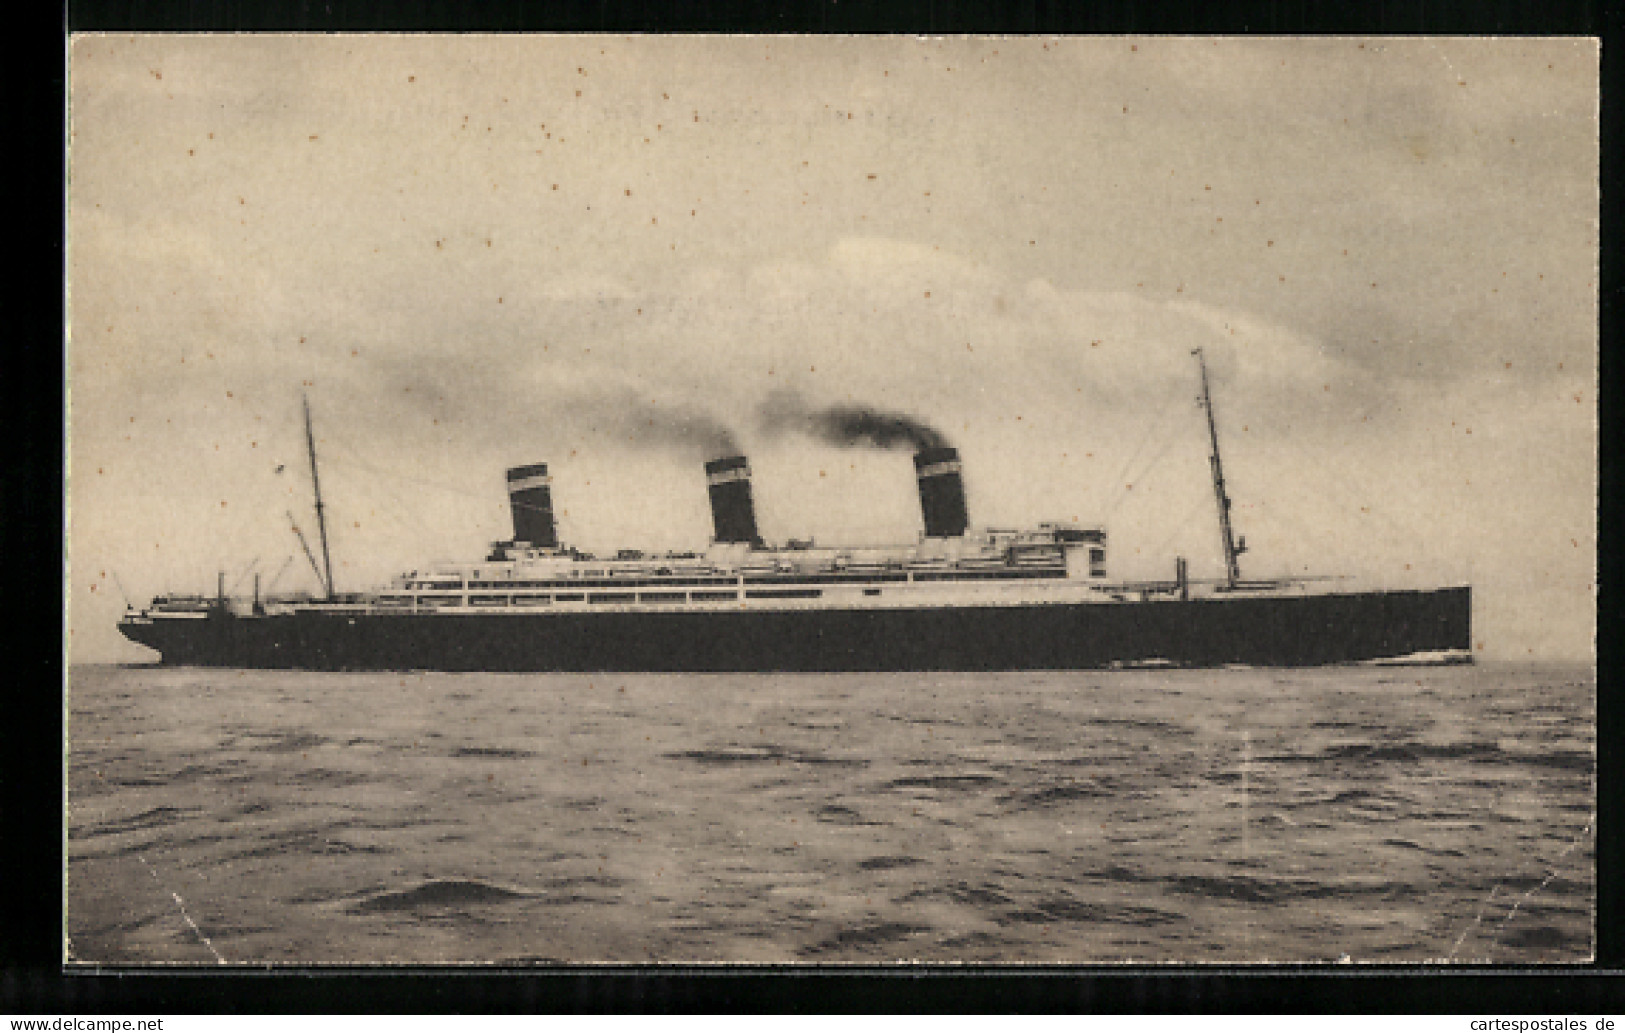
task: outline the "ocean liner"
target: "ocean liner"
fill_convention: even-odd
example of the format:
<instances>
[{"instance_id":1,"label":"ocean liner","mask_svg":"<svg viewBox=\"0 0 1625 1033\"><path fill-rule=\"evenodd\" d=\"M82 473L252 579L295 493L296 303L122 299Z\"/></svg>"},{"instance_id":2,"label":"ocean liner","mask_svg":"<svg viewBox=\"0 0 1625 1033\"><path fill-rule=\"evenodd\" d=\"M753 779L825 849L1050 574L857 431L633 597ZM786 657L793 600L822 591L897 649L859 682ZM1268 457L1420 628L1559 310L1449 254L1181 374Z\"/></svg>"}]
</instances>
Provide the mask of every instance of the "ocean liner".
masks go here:
<instances>
[{"instance_id":1,"label":"ocean liner","mask_svg":"<svg viewBox=\"0 0 1625 1033\"><path fill-rule=\"evenodd\" d=\"M266 597L229 599L221 583L215 597L159 596L118 623L124 636L158 651L164 664L338 670L774 672L957 671L1134 667L1300 666L1366 662L1470 662L1471 589L1467 586L1401 591L1338 591L1333 581L1306 579L1244 580L1238 563L1246 541L1234 538L1205 363L1197 350L1224 567L1222 579L1191 579L1184 559L1175 560L1172 580L1125 582L1108 577L1105 529L1048 522L1027 530L971 529L957 451L941 442L926 442L913 456L924 527L917 543L889 548L837 548L796 541L772 548L758 534L747 459L735 454L705 463L715 538L704 552L645 554L630 549L602 559L569 547L557 537L547 466L540 463L506 471L514 538L494 544L484 561L413 571L374 593L335 593L308 404L305 423L323 565L299 536L323 589L321 597Z\"/></svg>"}]
</instances>

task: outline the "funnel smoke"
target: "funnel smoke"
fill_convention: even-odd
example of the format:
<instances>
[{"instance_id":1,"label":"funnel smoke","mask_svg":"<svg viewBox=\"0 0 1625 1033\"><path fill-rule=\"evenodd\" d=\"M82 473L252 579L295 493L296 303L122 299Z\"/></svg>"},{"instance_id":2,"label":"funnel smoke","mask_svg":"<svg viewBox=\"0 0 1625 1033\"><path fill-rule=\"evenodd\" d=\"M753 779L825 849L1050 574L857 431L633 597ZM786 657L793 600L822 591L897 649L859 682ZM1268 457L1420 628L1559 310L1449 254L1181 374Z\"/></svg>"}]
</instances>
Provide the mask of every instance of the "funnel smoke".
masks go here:
<instances>
[{"instance_id":1,"label":"funnel smoke","mask_svg":"<svg viewBox=\"0 0 1625 1033\"><path fill-rule=\"evenodd\" d=\"M412 364L401 362L389 367L398 398L421 409L443 424L458 423L464 431L489 434L506 445L511 439L514 419L545 426L556 434L610 439L620 446L643 451L669 451L688 459L707 460L737 454L740 450L731 429L704 406L652 399L626 382L588 383L562 390L546 380L490 368L489 364L450 360L413 360Z\"/></svg>"},{"instance_id":2,"label":"funnel smoke","mask_svg":"<svg viewBox=\"0 0 1625 1033\"><path fill-rule=\"evenodd\" d=\"M661 448L676 449L686 453L697 453L707 460L735 455L741 451L733 432L712 414L693 408L628 399L616 419L607 421L610 425L609 429L621 432L630 444Z\"/></svg>"},{"instance_id":3,"label":"funnel smoke","mask_svg":"<svg viewBox=\"0 0 1625 1033\"><path fill-rule=\"evenodd\" d=\"M713 414L697 407L648 399L631 390L578 395L556 399L547 406L546 419L552 425L580 433L606 437L622 446L640 450L674 452L687 458L710 460L738 454L741 450L731 429Z\"/></svg>"},{"instance_id":4,"label":"funnel smoke","mask_svg":"<svg viewBox=\"0 0 1625 1033\"><path fill-rule=\"evenodd\" d=\"M948 446L947 440L941 432L906 414L878 410L862 406L839 405L824 407L809 406L796 392L787 389L774 392L760 407L759 414L762 428L770 433L797 432L840 448L908 449L915 452Z\"/></svg>"}]
</instances>

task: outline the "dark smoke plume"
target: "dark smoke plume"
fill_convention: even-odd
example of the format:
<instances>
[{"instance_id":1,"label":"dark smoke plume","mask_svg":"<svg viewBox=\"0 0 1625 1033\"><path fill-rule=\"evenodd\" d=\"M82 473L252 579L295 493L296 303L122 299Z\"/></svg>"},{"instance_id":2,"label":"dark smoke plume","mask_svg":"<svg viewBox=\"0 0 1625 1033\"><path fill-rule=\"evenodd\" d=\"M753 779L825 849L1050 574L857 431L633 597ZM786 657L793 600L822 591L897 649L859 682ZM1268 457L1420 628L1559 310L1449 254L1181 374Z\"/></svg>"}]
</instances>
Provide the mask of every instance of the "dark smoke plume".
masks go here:
<instances>
[{"instance_id":1,"label":"dark smoke plume","mask_svg":"<svg viewBox=\"0 0 1625 1033\"><path fill-rule=\"evenodd\" d=\"M516 376L491 364L455 359L436 360L418 359L391 369L394 397L419 408L443 424L457 424L470 431L485 430L506 440L518 420L540 422L553 432L611 440L623 448L675 452L687 458L708 460L739 454L738 442L731 429L712 413L695 405L657 400L624 383L583 386L575 390L538 390L535 380Z\"/></svg>"},{"instance_id":2,"label":"dark smoke plume","mask_svg":"<svg viewBox=\"0 0 1625 1033\"><path fill-rule=\"evenodd\" d=\"M671 448L698 454L707 460L738 455L741 450L733 432L716 417L699 409L647 401L630 394L624 398L612 400L600 407L594 415L601 428L611 430L631 444Z\"/></svg>"},{"instance_id":3,"label":"dark smoke plume","mask_svg":"<svg viewBox=\"0 0 1625 1033\"><path fill-rule=\"evenodd\" d=\"M656 400L630 388L565 392L551 397L542 406L539 418L553 431L595 440L638 451L662 451L676 454L687 460L704 461L741 454L738 441L731 429L714 414L694 405Z\"/></svg>"},{"instance_id":4,"label":"dark smoke plume","mask_svg":"<svg viewBox=\"0 0 1625 1033\"><path fill-rule=\"evenodd\" d=\"M770 395L760 407L759 413L763 429L771 433L798 432L840 448L867 447L886 449L909 449L916 452L929 448L947 447L947 440L941 432L905 414L877 410L861 406L838 405L825 407L810 407L794 390L782 389Z\"/></svg>"}]
</instances>

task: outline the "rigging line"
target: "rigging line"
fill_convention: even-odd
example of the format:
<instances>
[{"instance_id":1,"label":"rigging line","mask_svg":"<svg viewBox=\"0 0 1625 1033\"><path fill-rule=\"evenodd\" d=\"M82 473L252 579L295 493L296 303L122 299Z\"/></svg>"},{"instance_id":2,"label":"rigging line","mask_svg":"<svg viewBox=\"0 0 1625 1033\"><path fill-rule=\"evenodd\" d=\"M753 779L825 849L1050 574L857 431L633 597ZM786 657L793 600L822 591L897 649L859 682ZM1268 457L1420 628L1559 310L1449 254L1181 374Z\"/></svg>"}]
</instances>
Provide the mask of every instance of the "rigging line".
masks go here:
<instances>
[{"instance_id":1,"label":"rigging line","mask_svg":"<svg viewBox=\"0 0 1625 1033\"><path fill-rule=\"evenodd\" d=\"M408 527L411 532L426 536L438 536L441 531L428 525L417 516L417 507L410 504L389 484L396 475L387 470L376 467L342 445L336 449L340 455L337 465L340 469L358 468L367 472L369 483L395 503L393 508L385 511L386 515L383 519L393 522L397 527ZM485 505L490 505L492 501L489 497L401 475L401 479L412 480L438 488L460 497L476 500ZM510 504L516 508L552 514L550 508L523 503L510 499ZM329 453L336 451L330 446Z\"/></svg>"},{"instance_id":2,"label":"rigging line","mask_svg":"<svg viewBox=\"0 0 1625 1033\"><path fill-rule=\"evenodd\" d=\"M1130 495L1134 485L1140 483L1154 471L1157 466L1175 445L1185 440L1180 433L1172 433L1164 440L1162 446L1151 459L1132 471L1132 476L1119 475L1119 496L1108 510L1108 515L1115 512ZM1164 406L1161 416L1166 416L1173 406L1174 396ZM1125 474L1129 472L1129 465L1125 465Z\"/></svg>"},{"instance_id":3,"label":"rigging line","mask_svg":"<svg viewBox=\"0 0 1625 1033\"><path fill-rule=\"evenodd\" d=\"M432 534L432 529L426 526L416 515L416 508L405 501L389 484L386 478L374 472L369 482L394 503L394 507L386 512L389 519L399 524L403 522L409 524L414 531L427 535ZM345 465L341 461L340 468Z\"/></svg>"},{"instance_id":4,"label":"rigging line","mask_svg":"<svg viewBox=\"0 0 1625 1033\"><path fill-rule=\"evenodd\" d=\"M293 562L295 558L293 554L289 554L286 558L284 563L271 580L270 584L266 586L265 591L266 595L268 596L282 576Z\"/></svg>"},{"instance_id":5,"label":"rigging line","mask_svg":"<svg viewBox=\"0 0 1625 1033\"><path fill-rule=\"evenodd\" d=\"M330 443L338 444L340 454L346 456L356 465L382 477L399 479L471 499L485 499L485 496L443 483L426 479L379 467L362 458L360 454L342 443L330 439Z\"/></svg>"},{"instance_id":6,"label":"rigging line","mask_svg":"<svg viewBox=\"0 0 1625 1033\"><path fill-rule=\"evenodd\" d=\"M489 504L492 500L488 495L469 491L440 482L432 481L379 467L369 462L343 443L338 443L341 456L345 456L356 465L382 478L395 478L434 488L461 497ZM512 507L535 512L554 512L550 508L517 501L510 497L509 503ZM408 509L400 498L391 493L396 502L402 503L403 509ZM430 529L419 526L426 531Z\"/></svg>"},{"instance_id":7,"label":"rigging line","mask_svg":"<svg viewBox=\"0 0 1625 1033\"><path fill-rule=\"evenodd\" d=\"M1171 393L1155 417L1149 421L1138 445L1115 478L1107 483L1122 490L1121 485L1125 483L1124 479L1129 470L1150 443L1154 434L1174 403L1178 396Z\"/></svg>"},{"instance_id":8,"label":"rigging line","mask_svg":"<svg viewBox=\"0 0 1625 1033\"><path fill-rule=\"evenodd\" d=\"M122 598L124 599L127 609L134 609L129 596L118 576L116 570L110 572Z\"/></svg>"},{"instance_id":9,"label":"rigging line","mask_svg":"<svg viewBox=\"0 0 1625 1033\"><path fill-rule=\"evenodd\" d=\"M343 445L339 445L336 449L329 447L329 453L336 451L340 454L336 463L338 470L353 472L358 469L366 472L369 489L378 491L392 501L393 507L385 511L384 519L399 527L408 528L410 533L432 536L438 533L422 521L417 514L419 507L408 503L390 484L398 476L370 464ZM474 497L465 492L456 492L459 496ZM401 477L400 479L417 480L421 483L427 483L415 478Z\"/></svg>"},{"instance_id":10,"label":"rigging line","mask_svg":"<svg viewBox=\"0 0 1625 1033\"><path fill-rule=\"evenodd\" d=\"M329 594L328 586L323 578L321 570L300 527L290 510L287 514L295 534L298 539L324 593Z\"/></svg>"},{"instance_id":11,"label":"rigging line","mask_svg":"<svg viewBox=\"0 0 1625 1033\"><path fill-rule=\"evenodd\" d=\"M426 535L437 534L436 529L431 528L416 517L414 508L406 503L388 484L390 474L386 471L371 467L358 457L351 455L357 464L369 470L375 477L375 482L382 491L398 505L398 512L404 514L411 525L415 530ZM552 508L521 502L509 496L509 504L512 508L550 514L554 512ZM484 505L492 505L494 501L484 494L479 495L442 485L445 490L466 498L477 500Z\"/></svg>"},{"instance_id":12,"label":"rigging line","mask_svg":"<svg viewBox=\"0 0 1625 1033\"><path fill-rule=\"evenodd\" d=\"M259 561L257 554L238 575L228 590L228 594L234 594L246 576L251 573Z\"/></svg>"},{"instance_id":13,"label":"rigging line","mask_svg":"<svg viewBox=\"0 0 1625 1033\"><path fill-rule=\"evenodd\" d=\"M1131 485L1137 483L1150 474L1171 449L1179 440L1179 436L1170 436L1160 450L1145 466L1134 479L1126 482L1123 490L1102 519L1109 519L1116 511L1131 495Z\"/></svg>"},{"instance_id":14,"label":"rigging line","mask_svg":"<svg viewBox=\"0 0 1625 1033\"><path fill-rule=\"evenodd\" d=\"M1152 473L1173 447L1181 441L1180 436L1172 435L1167 440L1162 447L1127 483L1132 484L1141 482Z\"/></svg>"}]
</instances>

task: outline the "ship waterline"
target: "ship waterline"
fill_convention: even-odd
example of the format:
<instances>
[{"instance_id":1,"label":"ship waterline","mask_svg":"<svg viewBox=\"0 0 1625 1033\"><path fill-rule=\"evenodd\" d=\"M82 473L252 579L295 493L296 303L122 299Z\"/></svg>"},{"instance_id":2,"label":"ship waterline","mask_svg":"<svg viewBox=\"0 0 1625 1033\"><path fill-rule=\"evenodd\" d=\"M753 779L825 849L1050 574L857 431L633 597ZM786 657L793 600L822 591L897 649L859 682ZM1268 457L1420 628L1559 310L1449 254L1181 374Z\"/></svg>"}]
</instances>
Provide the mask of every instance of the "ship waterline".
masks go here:
<instances>
[{"instance_id":1,"label":"ship waterline","mask_svg":"<svg viewBox=\"0 0 1625 1033\"><path fill-rule=\"evenodd\" d=\"M1074 669L1145 665L1200 666L1308 666L1433 654L1439 659L1465 659L1470 638L1471 592L1469 587L1428 590L1092 603L985 603L970 605L837 607L780 605L661 610L635 604L605 604L611 609L533 613L515 607L498 612L389 613L361 608L309 608L279 615L241 616L218 610L193 621L134 616L121 627L129 637L159 651L167 663L264 668L486 671L888 671Z\"/></svg>"}]
</instances>

